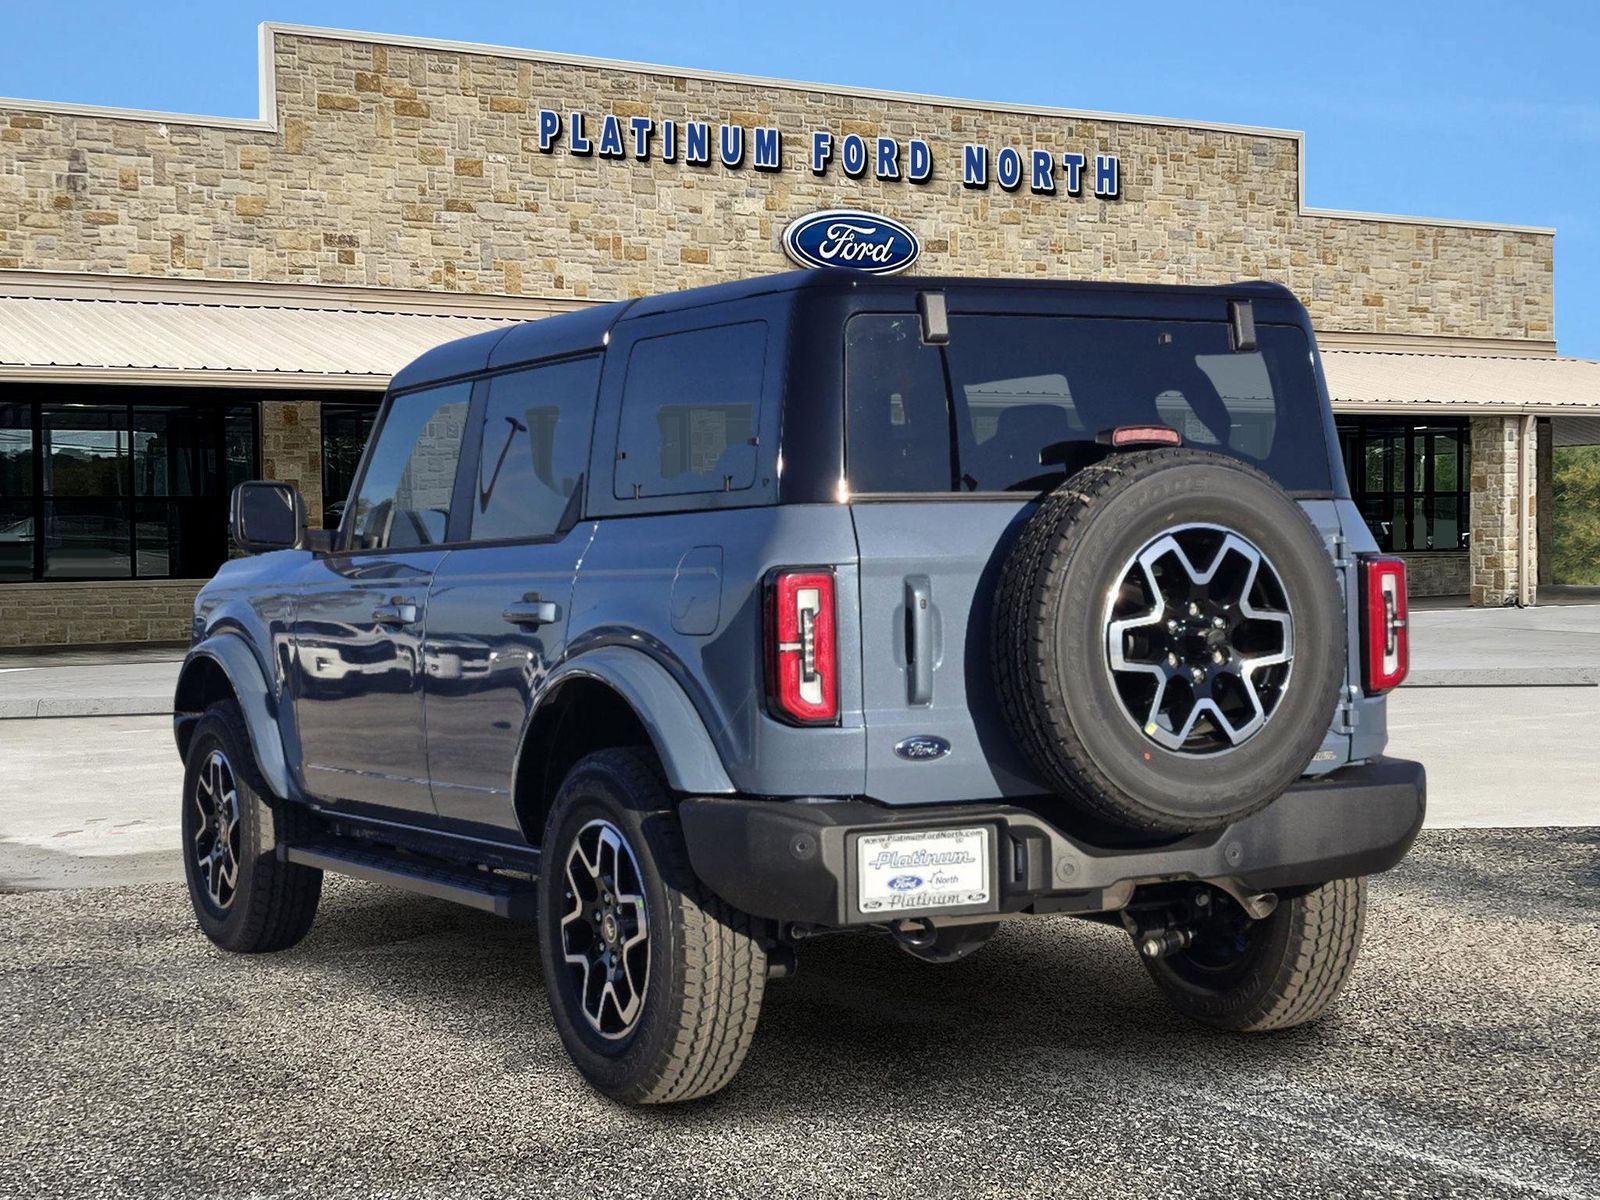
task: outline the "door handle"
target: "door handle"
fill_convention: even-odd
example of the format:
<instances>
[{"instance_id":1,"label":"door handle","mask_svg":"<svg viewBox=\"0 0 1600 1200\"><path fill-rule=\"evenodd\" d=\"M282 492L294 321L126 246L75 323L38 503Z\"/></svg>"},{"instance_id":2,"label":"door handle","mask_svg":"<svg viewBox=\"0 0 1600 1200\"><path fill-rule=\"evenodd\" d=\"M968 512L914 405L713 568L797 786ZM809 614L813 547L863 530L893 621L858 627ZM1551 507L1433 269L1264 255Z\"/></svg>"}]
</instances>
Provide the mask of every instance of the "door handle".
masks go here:
<instances>
[{"instance_id":1,"label":"door handle","mask_svg":"<svg viewBox=\"0 0 1600 1200\"><path fill-rule=\"evenodd\" d=\"M908 702L917 705L931 704L933 666L931 584L927 576L916 576L905 579L906 626L908 675Z\"/></svg>"},{"instance_id":2,"label":"door handle","mask_svg":"<svg viewBox=\"0 0 1600 1200\"><path fill-rule=\"evenodd\" d=\"M402 626L416 623L418 619L418 609L416 604L401 601L397 598L394 602L378 606L373 610L372 618L376 624L386 626Z\"/></svg>"},{"instance_id":3,"label":"door handle","mask_svg":"<svg viewBox=\"0 0 1600 1200\"><path fill-rule=\"evenodd\" d=\"M521 601L510 604L503 610L503 618L509 623L530 628L536 628L542 625L554 623L559 619L559 607L553 602L540 600L538 593L528 593Z\"/></svg>"}]
</instances>

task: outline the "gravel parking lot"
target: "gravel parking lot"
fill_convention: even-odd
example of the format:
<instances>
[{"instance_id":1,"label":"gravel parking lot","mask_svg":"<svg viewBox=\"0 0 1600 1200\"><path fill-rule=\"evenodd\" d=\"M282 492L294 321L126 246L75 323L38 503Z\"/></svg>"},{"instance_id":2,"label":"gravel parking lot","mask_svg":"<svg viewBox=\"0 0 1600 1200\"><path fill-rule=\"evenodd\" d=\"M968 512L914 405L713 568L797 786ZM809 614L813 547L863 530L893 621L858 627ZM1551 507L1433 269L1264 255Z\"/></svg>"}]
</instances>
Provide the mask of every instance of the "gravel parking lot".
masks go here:
<instances>
[{"instance_id":1,"label":"gravel parking lot","mask_svg":"<svg viewBox=\"0 0 1600 1200\"><path fill-rule=\"evenodd\" d=\"M529 929L382 889L331 880L317 928L297 950L248 961L219 954L193 928L181 888L166 884L0 895L0 1193L11 1195L896 1195L1600 1195L1600 830L1428 831L1403 867L1377 882L1364 958L1344 1003L1319 1027L1254 1040L1211 1034L1170 1016L1118 932L1061 919L1015 924L972 960L936 969L873 939L839 938L807 948L798 979L774 984L749 1065L726 1093L690 1108L641 1112L618 1109L585 1090L567 1064L548 1019Z\"/></svg>"}]
</instances>

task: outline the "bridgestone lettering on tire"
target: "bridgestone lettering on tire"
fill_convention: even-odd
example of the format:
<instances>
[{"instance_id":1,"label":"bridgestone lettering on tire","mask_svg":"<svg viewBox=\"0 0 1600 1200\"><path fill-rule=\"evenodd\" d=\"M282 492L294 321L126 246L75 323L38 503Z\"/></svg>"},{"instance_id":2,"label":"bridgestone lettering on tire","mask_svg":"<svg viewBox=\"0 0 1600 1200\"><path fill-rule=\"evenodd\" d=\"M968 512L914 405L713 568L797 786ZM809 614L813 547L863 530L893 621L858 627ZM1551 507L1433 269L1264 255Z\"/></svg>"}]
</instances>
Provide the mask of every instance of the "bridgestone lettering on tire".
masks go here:
<instances>
[{"instance_id":1,"label":"bridgestone lettering on tire","mask_svg":"<svg viewBox=\"0 0 1600 1200\"><path fill-rule=\"evenodd\" d=\"M700 886L690 867L676 813L652 759L638 750L605 750L582 759L566 777L546 823L541 849L546 866L539 881L540 939L547 992L556 1029L579 1071L601 1092L626 1103L668 1103L706 1097L727 1085L739 1070L753 1038L766 984L766 954L754 919L727 906ZM575 930L587 912L594 929L593 938ZM595 974L615 970L615 990ZM642 995L635 987L643 971Z\"/></svg>"},{"instance_id":2,"label":"bridgestone lettering on tire","mask_svg":"<svg viewBox=\"0 0 1600 1200\"><path fill-rule=\"evenodd\" d=\"M1117 455L1073 475L1038 506L1011 547L1001 573L991 640L998 691L1009 723L1045 784L1092 816L1137 832L1182 833L1219 828L1266 806L1303 773L1330 728L1344 674L1344 610L1326 546L1298 504L1268 477L1234 458L1182 447Z\"/></svg>"}]
</instances>

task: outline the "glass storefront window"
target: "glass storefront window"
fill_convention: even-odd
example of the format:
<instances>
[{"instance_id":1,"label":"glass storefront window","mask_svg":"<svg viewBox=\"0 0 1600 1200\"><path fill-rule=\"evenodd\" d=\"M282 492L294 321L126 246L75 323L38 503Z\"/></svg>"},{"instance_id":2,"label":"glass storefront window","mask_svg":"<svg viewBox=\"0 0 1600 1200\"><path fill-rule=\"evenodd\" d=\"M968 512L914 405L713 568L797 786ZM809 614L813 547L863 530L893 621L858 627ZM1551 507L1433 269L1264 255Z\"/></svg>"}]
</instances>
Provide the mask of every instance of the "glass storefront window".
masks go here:
<instances>
[{"instance_id":1,"label":"glass storefront window","mask_svg":"<svg viewBox=\"0 0 1600 1200\"><path fill-rule=\"evenodd\" d=\"M1350 418L1339 421L1339 433L1353 498L1382 550L1407 552L1460 551L1468 546L1470 509L1470 432L1466 419L1416 423L1382 419Z\"/></svg>"},{"instance_id":2,"label":"glass storefront window","mask_svg":"<svg viewBox=\"0 0 1600 1200\"><path fill-rule=\"evenodd\" d=\"M240 393L213 389L67 386L32 387L6 386L0 408L0 581L202 577L212 574L228 555L227 494L232 485L258 475L258 404L240 402Z\"/></svg>"},{"instance_id":3,"label":"glass storefront window","mask_svg":"<svg viewBox=\"0 0 1600 1200\"><path fill-rule=\"evenodd\" d=\"M377 413L377 405L376 401L365 405L323 403L321 411L321 439L323 495L323 527L330 530L338 528L353 485L357 470Z\"/></svg>"}]
</instances>

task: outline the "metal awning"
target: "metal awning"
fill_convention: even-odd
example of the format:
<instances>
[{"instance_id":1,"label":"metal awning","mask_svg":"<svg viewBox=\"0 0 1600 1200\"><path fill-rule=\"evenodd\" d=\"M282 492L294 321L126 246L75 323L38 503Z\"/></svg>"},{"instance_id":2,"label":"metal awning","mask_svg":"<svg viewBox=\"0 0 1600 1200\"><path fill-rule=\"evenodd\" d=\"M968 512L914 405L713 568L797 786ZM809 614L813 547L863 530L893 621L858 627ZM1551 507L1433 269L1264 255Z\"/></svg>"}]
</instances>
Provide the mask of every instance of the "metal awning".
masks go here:
<instances>
[{"instance_id":1,"label":"metal awning","mask_svg":"<svg viewBox=\"0 0 1600 1200\"><path fill-rule=\"evenodd\" d=\"M1600 416L1600 361L1552 356L1496 356L1325 350L1322 356L1332 402L1336 411L1358 413L1482 415Z\"/></svg>"},{"instance_id":2,"label":"metal awning","mask_svg":"<svg viewBox=\"0 0 1600 1200\"><path fill-rule=\"evenodd\" d=\"M364 311L334 308L36 297L0 296L0 379L18 381L220 384L262 386L382 389L394 373L423 352L447 341L517 323L515 318L471 315Z\"/></svg>"}]
</instances>

